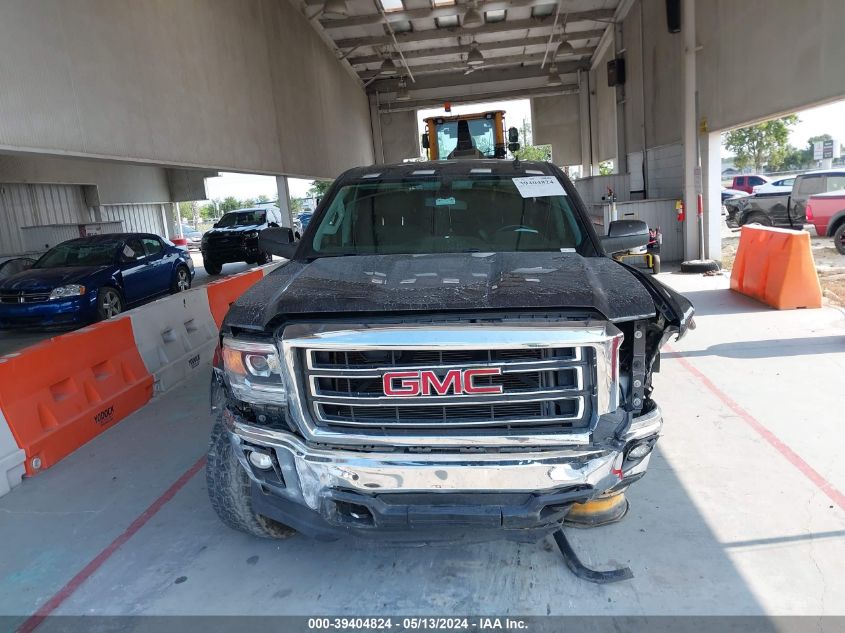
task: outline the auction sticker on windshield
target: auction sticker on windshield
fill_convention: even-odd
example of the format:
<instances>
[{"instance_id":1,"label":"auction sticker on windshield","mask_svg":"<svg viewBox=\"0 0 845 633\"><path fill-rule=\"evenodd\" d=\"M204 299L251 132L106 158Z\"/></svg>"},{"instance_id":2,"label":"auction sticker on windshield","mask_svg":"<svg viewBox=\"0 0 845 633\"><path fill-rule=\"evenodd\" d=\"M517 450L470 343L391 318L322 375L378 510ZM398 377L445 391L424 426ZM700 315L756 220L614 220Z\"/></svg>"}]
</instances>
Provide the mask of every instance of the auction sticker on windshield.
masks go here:
<instances>
[{"instance_id":1,"label":"auction sticker on windshield","mask_svg":"<svg viewBox=\"0 0 845 633\"><path fill-rule=\"evenodd\" d=\"M524 198L529 198L567 195L559 180L553 176L531 176L529 177L517 177L512 179L520 194Z\"/></svg>"}]
</instances>

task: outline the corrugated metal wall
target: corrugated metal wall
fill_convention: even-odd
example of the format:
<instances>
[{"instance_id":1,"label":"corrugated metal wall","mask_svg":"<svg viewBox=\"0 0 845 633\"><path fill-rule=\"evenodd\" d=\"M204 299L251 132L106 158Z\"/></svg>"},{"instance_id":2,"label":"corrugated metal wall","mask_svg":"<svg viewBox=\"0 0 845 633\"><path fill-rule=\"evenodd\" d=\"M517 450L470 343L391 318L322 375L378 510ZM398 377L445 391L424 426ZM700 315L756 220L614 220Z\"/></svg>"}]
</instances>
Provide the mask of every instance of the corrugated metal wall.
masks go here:
<instances>
[{"instance_id":1,"label":"corrugated metal wall","mask_svg":"<svg viewBox=\"0 0 845 633\"><path fill-rule=\"evenodd\" d=\"M162 217L161 204L128 204L126 205L109 205L101 207L102 221L122 221L124 231L131 232L145 232L167 237Z\"/></svg>"},{"instance_id":2,"label":"corrugated metal wall","mask_svg":"<svg viewBox=\"0 0 845 633\"><path fill-rule=\"evenodd\" d=\"M0 255L10 255L26 253L26 248L20 227L56 224L70 224L85 223L89 221L88 209L85 203L82 187L74 185L16 184L0 184Z\"/></svg>"}]
</instances>

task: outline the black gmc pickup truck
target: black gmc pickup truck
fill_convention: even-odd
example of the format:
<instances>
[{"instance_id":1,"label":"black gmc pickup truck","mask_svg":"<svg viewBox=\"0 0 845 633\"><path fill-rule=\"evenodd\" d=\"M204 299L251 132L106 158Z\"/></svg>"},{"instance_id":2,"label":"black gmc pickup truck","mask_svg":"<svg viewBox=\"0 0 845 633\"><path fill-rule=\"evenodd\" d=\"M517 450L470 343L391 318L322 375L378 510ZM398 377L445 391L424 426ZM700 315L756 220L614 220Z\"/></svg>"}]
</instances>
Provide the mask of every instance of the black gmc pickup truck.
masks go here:
<instances>
[{"instance_id":1,"label":"black gmc pickup truck","mask_svg":"<svg viewBox=\"0 0 845 633\"><path fill-rule=\"evenodd\" d=\"M262 249L290 259L234 302L223 324L212 384L213 429L207 463L208 491L214 508L226 524L257 536L281 537L295 530L321 539L350 534L423 540L500 537L531 541L556 531L573 506L620 492L643 475L662 425L661 411L652 397L652 374L659 369L661 345L692 326L693 307L690 302L649 275L613 260L608 254L644 245L649 235L644 222L613 222L607 236L598 237L572 184L558 168L548 163L473 160L371 166L349 170L334 182L300 242L290 245L284 228L262 233Z\"/></svg>"}]
</instances>

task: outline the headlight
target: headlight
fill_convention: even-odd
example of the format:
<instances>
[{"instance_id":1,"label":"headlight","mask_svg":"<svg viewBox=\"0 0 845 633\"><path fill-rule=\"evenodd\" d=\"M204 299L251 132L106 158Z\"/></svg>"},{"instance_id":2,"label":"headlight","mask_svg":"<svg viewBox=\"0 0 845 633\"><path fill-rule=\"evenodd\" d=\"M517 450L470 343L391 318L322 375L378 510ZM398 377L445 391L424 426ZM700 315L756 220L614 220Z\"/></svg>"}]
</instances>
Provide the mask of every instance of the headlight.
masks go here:
<instances>
[{"instance_id":1,"label":"headlight","mask_svg":"<svg viewBox=\"0 0 845 633\"><path fill-rule=\"evenodd\" d=\"M234 395L242 401L258 404L286 404L286 390L282 380L282 369L280 359L275 344L269 343L236 340L232 338L225 338L223 342L223 357L225 373Z\"/></svg>"},{"instance_id":2,"label":"headlight","mask_svg":"<svg viewBox=\"0 0 845 633\"><path fill-rule=\"evenodd\" d=\"M72 284L53 289L50 293L49 300L53 300L84 295L86 291L85 285Z\"/></svg>"},{"instance_id":3,"label":"headlight","mask_svg":"<svg viewBox=\"0 0 845 633\"><path fill-rule=\"evenodd\" d=\"M258 238L259 234L258 231L251 231L247 233L246 232L245 237L247 239L253 239Z\"/></svg>"}]
</instances>

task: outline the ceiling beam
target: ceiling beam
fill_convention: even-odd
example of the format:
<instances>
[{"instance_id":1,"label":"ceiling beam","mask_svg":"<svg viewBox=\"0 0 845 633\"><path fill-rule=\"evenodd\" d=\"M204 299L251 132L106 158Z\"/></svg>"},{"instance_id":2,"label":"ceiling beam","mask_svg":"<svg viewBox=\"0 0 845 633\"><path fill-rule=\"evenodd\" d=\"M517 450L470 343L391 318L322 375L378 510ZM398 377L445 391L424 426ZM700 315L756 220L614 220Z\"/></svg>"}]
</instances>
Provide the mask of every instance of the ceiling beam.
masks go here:
<instances>
[{"instance_id":1,"label":"ceiling beam","mask_svg":"<svg viewBox=\"0 0 845 633\"><path fill-rule=\"evenodd\" d=\"M523 66L536 65L536 74L548 74L548 69L539 69L544 58L544 54L535 54L531 55L521 55L490 57L485 60L484 69L499 66ZM449 62L411 66L414 76L449 71L467 70L466 62L462 60L457 60ZM568 73L583 69L589 68L589 59L584 62L573 60L557 64L559 73ZM359 74L361 78L365 80L379 76L380 72L375 70Z\"/></svg>"},{"instance_id":2,"label":"ceiling beam","mask_svg":"<svg viewBox=\"0 0 845 633\"><path fill-rule=\"evenodd\" d=\"M460 27L445 29L438 28L419 31L396 33L396 38L400 45L404 43L428 41L453 38L461 36L470 37L485 34L492 34L554 26L554 16L547 16L542 18L537 18L489 23L479 28L471 29ZM341 49L365 46L383 46L392 45L393 41L390 35L370 36L336 40L335 45ZM569 14L568 26L575 21L594 20L601 20L612 17L612 10L597 10ZM565 34L565 40L581 40L601 36L605 29L586 31L570 31Z\"/></svg>"},{"instance_id":3,"label":"ceiling beam","mask_svg":"<svg viewBox=\"0 0 845 633\"><path fill-rule=\"evenodd\" d=\"M453 5L441 7L427 7L387 12L387 20L391 22L398 22L456 16L462 16L467 8L466 2ZM524 8L531 8L537 6L555 6L555 0L489 0L478 4L481 12ZM378 24L382 22L382 17L380 13L376 12L363 15L354 15L342 20L334 20L320 19L321 24L328 29Z\"/></svg>"},{"instance_id":4,"label":"ceiling beam","mask_svg":"<svg viewBox=\"0 0 845 633\"><path fill-rule=\"evenodd\" d=\"M482 52L507 49L523 49L530 46L545 46L548 42L548 36L533 37L500 41L501 42L479 43L478 47ZM462 45L414 50L403 50L404 57L409 60L451 55L466 54L469 49L469 45ZM360 57L351 58L347 59L352 66L383 62L384 57L380 55L365 55ZM592 55L596 47L585 47L576 49L570 54L579 55ZM412 65L412 70L416 67Z\"/></svg>"},{"instance_id":5,"label":"ceiling beam","mask_svg":"<svg viewBox=\"0 0 845 633\"><path fill-rule=\"evenodd\" d=\"M505 90L475 94L469 97L451 98L452 106L504 100L572 94L577 94L579 90L577 82L556 87L540 87L531 89ZM427 99L415 99L400 102L389 100L380 106L379 113L386 114L392 112L414 110L442 106L444 99L429 98Z\"/></svg>"},{"instance_id":6,"label":"ceiling beam","mask_svg":"<svg viewBox=\"0 0 845 633\"><path fill-rule=\"evenodd\" d=\"M485 84L512 81L520 79L530 79L544 77L546 72L538 67L513 67L509 68L493 68L479 70L467 76L464 71L422 75L413 83L409 83L408 87L412 90L435 89L451 86L461 86L469 84ZM367 87L367 92L394 92L398 85L398 78L376 80ZM559 67L560 74L573 73L577 70L589 68L589 61L573 62L578 65L571 70L568 65L564 68Z\"/></svg>"}]
</instances>

